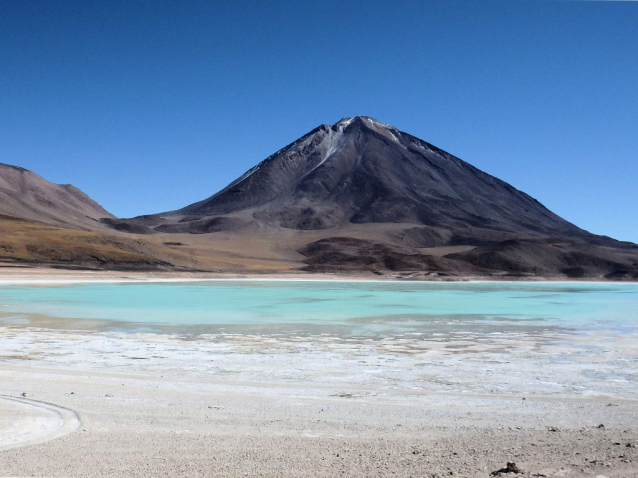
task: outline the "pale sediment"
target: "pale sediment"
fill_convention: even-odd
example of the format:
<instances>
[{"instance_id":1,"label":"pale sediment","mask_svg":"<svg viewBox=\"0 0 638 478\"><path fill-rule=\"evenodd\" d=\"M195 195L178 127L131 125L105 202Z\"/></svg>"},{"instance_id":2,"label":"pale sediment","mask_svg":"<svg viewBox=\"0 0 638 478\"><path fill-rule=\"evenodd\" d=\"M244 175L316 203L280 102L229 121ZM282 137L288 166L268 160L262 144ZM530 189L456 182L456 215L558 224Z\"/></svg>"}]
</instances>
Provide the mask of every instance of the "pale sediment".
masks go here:
<instances>
[{"instance_id":1,"label":"pale sediment","mask_svg":"<svg viewBox=\"0 0 638 478\"><path fill-rule=\"evenodd\" d=\"M225 334L190 336L93 332L66 332L10 326L0 332L0 373L3 394L52 403L78 412L83 422L76 432L44 443L0 451L2 470L7 475L84 476L446 476L486 476L513 460L529 476L635 476L638 455L632 445L638 444L638 355L634 337L605 333L573 335L564 331L510 335L443 337L426 341L405 336L378 340L359 340L320 336ZM5 410L2 424L12 416Z\"/></svg>"},{"instance_id":2,"label":"pale sediment","mask_svg":"<svg viewBox=\"0 0 638 478\"><path fill-rule=\"evenodd\" d=\"M25 397L5 396L0 395L0 450L5 450L13 448L45 442L74 432L80 425L80 419L74 411L49 403L29 399Z\"/></svg>"}]
</instances>

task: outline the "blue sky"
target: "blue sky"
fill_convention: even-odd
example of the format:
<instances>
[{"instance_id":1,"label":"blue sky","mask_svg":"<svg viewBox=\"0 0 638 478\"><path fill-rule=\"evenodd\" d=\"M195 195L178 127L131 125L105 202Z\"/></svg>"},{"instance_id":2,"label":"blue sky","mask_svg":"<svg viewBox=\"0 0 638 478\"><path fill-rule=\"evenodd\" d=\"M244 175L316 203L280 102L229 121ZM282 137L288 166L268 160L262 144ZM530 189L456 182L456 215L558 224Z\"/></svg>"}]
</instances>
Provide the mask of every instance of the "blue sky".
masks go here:
<instances>
[{"instance_id":1,"label":"blue sky","mask_svg":"<svg viewBox=\"0 0 638 478\"><path fill-rule=\"evenodd\" d=\"M0 5L0 162L26 167L55 182L76 184L117 216L125 217L174 209L208 197L267 156L322 123L334 123L344 116L369 115L432 143L527 192L561 216L592 232L638 243L638 2L600 2L521 0L493 1L276 1L178 1L4 0Z\"/></svg>"}]
</instances>

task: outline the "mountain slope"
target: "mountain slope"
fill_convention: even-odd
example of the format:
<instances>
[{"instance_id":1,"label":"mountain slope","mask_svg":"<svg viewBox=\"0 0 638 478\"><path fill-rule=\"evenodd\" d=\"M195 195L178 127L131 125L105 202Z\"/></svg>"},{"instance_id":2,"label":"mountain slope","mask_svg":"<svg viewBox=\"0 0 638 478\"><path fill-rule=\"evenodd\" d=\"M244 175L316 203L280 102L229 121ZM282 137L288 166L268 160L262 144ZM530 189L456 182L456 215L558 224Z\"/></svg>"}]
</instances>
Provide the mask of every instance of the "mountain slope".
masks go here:
<instances>
[{"instance_id":1,"label":"mountain slope","mask_svg":"<svg viewBox=\"0 0 638 478\"><path fill-rule=\"evenodd\" d=\"M124 220L106 220L115 229L140 233L223 233L233 235L239 244L246 235L280 237L274 245L278 251L294 250L306 264L307 270L399 270L446 271L460 275L480 275L507 274L580 277L638 277L638 253L635 245L588 233L553 213L529 195L428 143L372 118L359 116L343 119L331 126L322 125L264 160L221 191L206 199L174 211ZM283 231L296 231L293 237Z\"/></svg>"},{"instance_id":2,"label":"mountain slope","mask_svg":"<svg viewBox=\"0 0 638 478\"><path fill-rule=\"evenodd\" d=\"M323 125L270 157L223 190L208 199L163 216L195 219L199 216L217 216L251 209L256 219L294 229L320 229L338 226L347 223L375 223L398 222L440 227L459 228L471 226L495 230L536 233L568 234L581 233L580 229L552 213L531 197L459 159L421 140L368 117L346 118L332 126Z\"/></svg>"},{"instance_id":3,"label":"mountain slope","mask_svg":"<svg viewBox=\"0 0 638 478\"><path fill-rule=\"evenodd\" d=\"M95 231L79 230L52 226L39 222L29 221L11 216L0 215L0 264L22 264L45 265L66 268L141 270L164 268L172 268L172 258L163 253L161 249L150 247L132 237L120 237Z\"/></svg>"},{"instance_id":4,"label":"mountain slope","mask_svg":"<svg viewBox=\"0 0 638 478\"><path fill-rule=\"evenodd\" d=\"M492 241L495 233L511 233L517 235L565 237L591 237L588 233L557 216L525 193L422 140L368 117L344 118L332 126L322 125L263 161L218 193L204 200L178 210L134 219L128 223L164 232L214 232L239 228L252 221L276 227L304 230L339 228L349 224L368 223L405 223L435 228L446 236L444 242L466 233Z\"/></svg>"},{"instance_id":5,"label":"mountain slope","mask_svg":"<svg viewBox=\"0 0 638 478\"><path fill-rule=\"evenodd\" d=\"M71 185L60 185L49 182L31 171L18 167L0 163L0 214L11 216L55 226L84 229L88 228L99 227L101 218L115 218L83 192Z\"/></svg>"},{"instance_id":6,"label":"mountain slope","mask_svg":"<svg viewBox=\"0 0 638 478\"><path fill-rule=\"evenodd\" d=\"M100 221L104 218L116 218L80 190L70 185L57 185L26 169L0 163L0 263L43 265L70 268L153 270L160 268L174 268L175 257L161 245L144 243L133 237L110 233Z\"/></svg>"}]
</instances>

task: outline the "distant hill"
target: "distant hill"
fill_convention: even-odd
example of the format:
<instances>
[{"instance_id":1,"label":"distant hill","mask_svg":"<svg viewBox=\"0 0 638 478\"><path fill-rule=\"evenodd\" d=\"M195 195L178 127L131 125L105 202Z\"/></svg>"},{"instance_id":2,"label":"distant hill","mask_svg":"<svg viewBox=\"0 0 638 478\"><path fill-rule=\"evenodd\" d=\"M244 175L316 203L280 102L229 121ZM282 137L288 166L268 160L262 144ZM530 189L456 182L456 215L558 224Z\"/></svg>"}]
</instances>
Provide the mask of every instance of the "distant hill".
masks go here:
<instances>
[{"instance_id":1,"label":"distant hill","mask_svg":"<svg viewBox=\"0 0 638 478\"><path fill-rule=\"evenodd\" d=\"M83 229L99 226L99 220L103 218L115 218L108 212L79 189L69 184L63 185L55 184L28 170L15 166L0 163L0 214L11 216L55 226Z\"/></svg>"},{"instance_id":2,"label":"distant hill","mask_svg":"<svg viewBox=\"0 0 638 478\"><path fill-rule=\"evenodd\" d=\"M563 219L523 192L433 145L369 117L343 118L333 125L322 125L270 156L213 196L178 210L123 220L106 219L106 223L119 230L147 234L213 234L210 238L232 237L239 244L248 236L266 237L278 251L292 250L301 255L307 270L319 271L368 270L414 271L458 275L561 276L575 278L597 277L638 278L638 246L591 234Z\"/></svg>"},{"instance_id":3,"label":"distant hill","mask_svg":"<svg viewBox=\"0 0 638 478\"><path fill-rule=\"evenodd\" d=\"M173 259L163 247L142 242L133 237L115 234L101 223L100 219L115 219L116 218L75 186L54 184L23 168L0 163L0 263L15 264L51 265L61 267L103 269L145 269L174 268Z\"/></svg>"}]
</instances>

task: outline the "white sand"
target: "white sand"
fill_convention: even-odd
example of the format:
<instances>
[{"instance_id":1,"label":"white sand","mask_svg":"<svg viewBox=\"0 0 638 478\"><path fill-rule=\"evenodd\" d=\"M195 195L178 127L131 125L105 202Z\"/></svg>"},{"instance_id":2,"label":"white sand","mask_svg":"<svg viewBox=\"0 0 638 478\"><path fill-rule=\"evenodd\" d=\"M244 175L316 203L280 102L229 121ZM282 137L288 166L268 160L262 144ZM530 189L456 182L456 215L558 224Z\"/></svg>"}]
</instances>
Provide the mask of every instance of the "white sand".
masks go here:
<instances>
[{"instance_id":1,"label":"white sand","mask_svg":"<svg viewBox=\"0 0 638 478\"><path fill-rule=\"evenodd\" d=\"M577 348L563 344L565 338L555 331L543 336L451 338L418 343L408 338L373 342L338 341L328 337L305 338L220 335L194 338L165 335L67 332L14 327L0 331L0 378L4 395L51 403L77 412L82 422L78 431L43 443L0 451L0 463L5 474L17 476L445 476L485 476L513 460L526 472L551 476L637 476L638 450L624 446L628 443L638 444L638 354L635 337L577 337ZM23 415L15 416L10 408L0 406L0 444L8 432L20 436L30 432Z\"/></svg>"},{"instance_id":2,"label":"white sand","mask_svg":"<svg viewBox=\"0 0 638 478\"><path fill-rule=\"evenodd\" d=\"M0 450L4 450L32 444L42 443L71 433L78 429L80 425L80 419L75 412L49 403L32 400L22 397L0 396Z\"/></svg>"},{"instance_id":3,"label":"white sand","mask_svg":"<svg viewBox=\"0 0 638 478\"><path fill-rule=\"evenodd\" d=\"M251 272L187 272L165 271L132 271L78 270L58 269L42 266L25 266L9 265L0 263L0 285L22 284L27 285L44 285L90 283L162 282L184 282L214 280L285 281L342 281L389 282L417 280L424 282L460 282L487 283L503 281L510 282L545 282L573 284L598 283L607 284L612 281L588 280L567 280L560 278L541 278L533 277L519 278L494 276L490 279L482 277L434 277L425 275L396 273L380 276L370 272L314 273L300 271L266 272L261 273ZM616 284L633 284L637 282L612 282Z\"/></svg>"}]
</instances>

